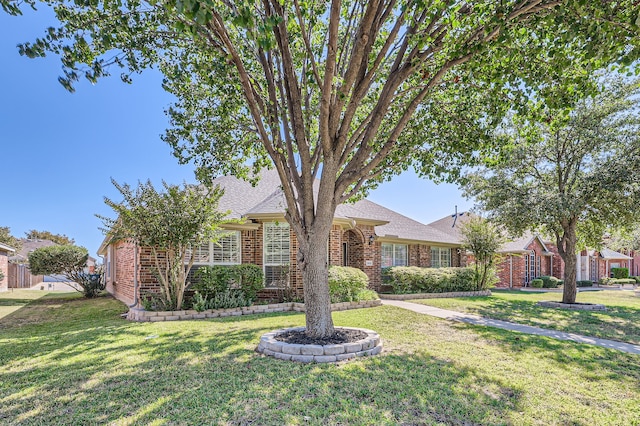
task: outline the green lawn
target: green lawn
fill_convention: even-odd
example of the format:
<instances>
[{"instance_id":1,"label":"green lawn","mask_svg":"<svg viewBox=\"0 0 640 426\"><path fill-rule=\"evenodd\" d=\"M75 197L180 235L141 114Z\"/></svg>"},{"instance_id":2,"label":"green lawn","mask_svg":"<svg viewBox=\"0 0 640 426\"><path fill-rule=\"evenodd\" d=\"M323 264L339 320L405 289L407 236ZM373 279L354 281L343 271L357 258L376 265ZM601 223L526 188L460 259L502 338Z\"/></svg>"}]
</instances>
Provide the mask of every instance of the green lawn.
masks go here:
<instances>
[{"instance_id":1,"label":"green lawn","mask_svg":"<svg viewBox=\"0 0 640 426\"><path fill-rule=\"evenodd\" d=\"M303 365L255 355L254 349L261 334L277 328L302 325L305 317L296 313L272 314L207 320L160 323L131 323L119 317L126 307L109 297L85 301L75 295L47 295L0 319L0 423L13 425L32 424L194 425L203 424L244 425L364 425L636 425L640 424L640 357L608 349L450 322L388 306L334 313L335 324L363 327L379 331L386 347L382 355L340 364Z\"/></svg>"},{"instance_id":2,"label":"green lawn","mask_svg":"<svg viewBox=\"0 0 640 426\"><path fill-rule=\"evenodd\" d=\"M491 297L482 297L412 300L414 302L460 312L477 314L489 318L503 320L536 326L636 344L640 344L640 298L630 291L585 291L578 294L577 301L604 304L607 308L607 312L583 311L545 308L535 305L541 300L561 301L562 297L561 293L532 293L517 291L494 290Z\"/></svg>"}]
</instances>

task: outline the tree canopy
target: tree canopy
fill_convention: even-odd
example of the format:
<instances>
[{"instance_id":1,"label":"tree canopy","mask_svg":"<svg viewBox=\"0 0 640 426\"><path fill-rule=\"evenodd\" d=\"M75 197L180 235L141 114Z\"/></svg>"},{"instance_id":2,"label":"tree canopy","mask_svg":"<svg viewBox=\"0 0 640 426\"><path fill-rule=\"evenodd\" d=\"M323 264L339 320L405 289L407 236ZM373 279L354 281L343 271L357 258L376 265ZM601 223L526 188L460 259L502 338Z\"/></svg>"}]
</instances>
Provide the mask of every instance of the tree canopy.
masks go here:
<instances>
[{"instance_id":1,"label":"tree canopy","mask_svg":"<svg viewBox=\"0 0 640 426\"><path fill-rule=\"evenodd\" d=\"M4 226L0 226L0 242L9 246L17 250L18 251L22 248L22 244L20 240L12 235L9 227Z\"/></svg>"},{"instance_id":2,"label":"tree canopy","mask_svg":"<svg viewBox=\"0 0 640 426\"><path fill-rule=\"evenodd\" d=\"M82 290L75 289L82 292L86 297L91 298L97 296L100 291L104 290L104 283L102 279L102 273L100 269L95 273L89 273L87 263L89 256L88 252L86 248L72 245L53 245L36 249L28 254L29 264L29 268L32 274L37 275L63 275L69 280L81 286Z\"/></svg>"},{"instance_id":3,"label":"tree canopy","mask_svg":"<svg viewBox=\"0 0 640 426\"><path fill-rule=\"evenodd\" d=\"M501 163L489 165L469 175L466 192L477 200L481 208L516 236L527 230L539 229L555 237L559 252L565 263L565 303L575 302L575 250L588 246L599 246L607 228L634 223L640 210L640 174L636 173L640 159L640 117L638 113L640 88L638 81L632 83L615 80L605 85L600 95L581 101L573 111L551 107L542 103L532 105L527 114L516 114L506 123L500 136L511 141Z\"/></svg>"},{"instance_id":4,"label":"tree canopy","mask_svg":"<svg viewBox=\"0 0 640 426\"><path fill-rule=\"evenodd\" d=\"M165 75L164 88L176 96L177 101L168 111L172 126L164 136L181 162L194 162L204 183L217 174L247 175L250 170L271 164L277 169L287 204L286 217L299 241L298 263L304 282L308 333L322 337L333 332L329 306L326 259L322 257L337 204L363 193L412 165L427 176L456 175L459 168L476 160L480 152L491 151L490 130L510 108L520 109L532 92L554 104L565 104L578 93L589 92L588 74L609 64L628 65L638 58L640 47L638 10L633 1L591 2L580 0L431 1L363 0L302 1L256 0L150 0L71 2L63 0L43 0L54 8L61 26L48 29L44 37L20 46L21 53L34 58L52 52L61 56L64 74L59 81L70 91L82 76L93 82L121 67L123 80L129 82L133 73L157 66ZM36 0L0 0L5 12L20 14L20 4L37 5ZM559 84L566 88L565 92L548 91Z\"/></svg>"},{"instance_id":5,"label":"tree canopy","mask_svg":"<svg viewBox=\"0 0 640 426\"><path fill-rule=\"evenodd\" d=\"M76 241L64 234L55 234L49 231L40 231L33 229L26 233L26 238L30 239L34 239L49 240L57 244L64 245L73 245Z\"/></svg>"}]
</instances>

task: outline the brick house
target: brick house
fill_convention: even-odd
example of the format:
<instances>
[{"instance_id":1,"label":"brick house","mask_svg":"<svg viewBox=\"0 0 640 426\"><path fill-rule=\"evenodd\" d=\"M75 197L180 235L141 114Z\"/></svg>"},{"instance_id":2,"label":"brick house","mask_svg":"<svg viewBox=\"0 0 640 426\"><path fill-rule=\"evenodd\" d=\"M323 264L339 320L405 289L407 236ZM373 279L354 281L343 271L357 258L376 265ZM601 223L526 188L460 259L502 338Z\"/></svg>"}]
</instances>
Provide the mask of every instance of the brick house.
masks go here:
<instances>
[{"instance_id":1,"label":"brick house","mask_svg":"<svg viewBox=\"0 0 640 426\"><path fill-rule=\"evenodd\" d=\"M218 178L213 182L226 190L219 204L219 210L231 212L228 217L240 219L241 223L224 226L229 233L217 243L206 244L197 248L194 269L206 265L226 265L249 263L262 266L265 276L265 288L259 296L267 298L273 297L283 285L288 285L298 295L302 296L302 277L296 267L297 247L296 237L284 218L286 203L277 173L273 171L265 171L255 187L230 175ZM379 290L382 284L381 271L383 267L404 265L425 267L460 266L465 264L465 257L457 237L416 221L365 199L354 203L339 205L336 211L327 249L328 264L358 267L368 275L371 289ZM138 306L141 293L159 291L158 283L153 274L150 248L140 247L129 241L120 241L110 245L106 238L97 253L104 258L107 291L131 306Z\"/></svg>"},{"instance_id":2,"label":"brick house","mask_svg":"<svg viewBox=\"0 0 640 426\"><path fill-rule=\"evenodd\" d=\"M564 262L560 256L557 247L554 243L545 240L538 234L529 232L519 238L515 238L504 244L498 252L501 256L502 260L497 266L499 281L495 286L499 288L516 288L527 287L534 278L541 276L553 276L563 280L564 272ZM583 250L576 254L576 264L577 280L590 280L597 283L601 278L611 276L611 268L618 267L628 268L630 275L640 275L640 252L629 251L626 255L606 248L599 250ZM460 226L475 215L468 212L447 216L428 225L461 241Z\"/></svg>"},{"instance_id":3,"label":"brick house","mask_svg":"<svg viewBox=\"0 0 640 426\"><path fill-rule=\"evenodd\" d=\"M0 243L0 271L2 276L4 276L0 280L0 292L9 290L8 289L9 272L8 267L9 265L8 260L10 253L14 253L15 249L7 245Z\"/></svg>"},{"instance_id":4,"label":"brick house","mask_svg":"<svg viewBox=\"0 0 640 426\"><path fill-rule=\"evenodd\" d=\"M499 288L518 288L529 285L530 281L539 276L549 275L558 277L562 277L564 270L564 264L557 251L555 245L544 241L538 234L528 233L519 238L508 241L498 250L501 260L497 267L499 281L495 286ZM448 233L461 242L462 236L460 232L460 226L473 217L474 213L462 212L438 220L429 224L442 232Z\"/></svg>"}]
</instances>

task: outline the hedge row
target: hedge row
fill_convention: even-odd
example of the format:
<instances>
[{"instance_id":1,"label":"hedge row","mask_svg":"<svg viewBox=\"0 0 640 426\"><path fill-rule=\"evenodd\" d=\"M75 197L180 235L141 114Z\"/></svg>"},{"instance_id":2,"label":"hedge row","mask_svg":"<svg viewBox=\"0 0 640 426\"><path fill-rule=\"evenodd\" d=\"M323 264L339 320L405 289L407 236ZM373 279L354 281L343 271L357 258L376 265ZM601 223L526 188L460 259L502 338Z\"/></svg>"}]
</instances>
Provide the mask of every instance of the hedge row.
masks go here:
<instances>
[{"instance_id":1,"label":"hedge row","mask_svg":"<svg viewBox=\"0 0 640 426\"><path fill-rule=\"evenodd\" d=\"M387 284L391 286L394 294L423 293L437 293L467 291L475 291L479 290L475 283L475 272L473 268L467 267L433 268L411 267L397 267L384 268L383 275Z\"/></svg>"}]
</instances>

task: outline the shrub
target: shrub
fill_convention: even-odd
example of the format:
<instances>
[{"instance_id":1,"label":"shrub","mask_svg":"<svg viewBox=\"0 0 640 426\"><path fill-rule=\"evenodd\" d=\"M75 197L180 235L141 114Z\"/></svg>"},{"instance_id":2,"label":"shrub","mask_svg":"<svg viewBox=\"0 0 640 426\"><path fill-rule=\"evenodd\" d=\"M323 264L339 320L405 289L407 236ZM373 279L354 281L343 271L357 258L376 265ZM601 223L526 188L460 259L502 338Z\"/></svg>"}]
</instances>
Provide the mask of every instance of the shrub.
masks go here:
<instances>
[{"instance_id":1,"label":"shrub","mask_svg":"<svg viewBox=\"0 0 640 426\"><path fill-rule=\"evenodd\" d=\"M247 306L251 305L252 301L244 296L244 294L241 290L227 289L227 290L214 294L210 299L209 296L203 295L198 292L194 293L192 308L197 311L201 312L207 309L226 309Z\"/></svg>"},{"instance_id":2,"label":"shrub","mask_svg":"<svg viewBox=\"0 0 640 426\"><path fill-rule=\"evenodd\" d=\"M378 294L375 291L367 289L363 289L358 291L354 297L353 301L363 301L378 300L379 298Z\"/></svg>"},{"instance_id":3,"label":"shrub","mask_svg":"<svg viewBox=\"0 0 640 426\"><path fill-rule=\"evenodd\" d=\"M475 273L474 269L469 267L433 268L411 267L391 267L385 271L389 278L389 282L395 294L410 293L437 293L463 291L473 291L477 290L475 282Z\"/></svg>"},{"instance_id":4,"label":"shrub","mask_svg":"<svg viewBox=\"0 0 640 426\"><path fill-rule=\"evenodd\" d=\"M608 277L601 277L599 280L599 284L604 285L609 285L612 279Z\"/></svg>"},{"instance_id":5,"label":"shrub","mask_svg":"<svg viewBox=\"0 0 640 426\"><path fill-rule=\"evenodd\" d=\"M241 265L220 266L222 265L200 267L195 273L196 281L190 288L209 298L213 298L218 294L226 293L229 290L238 290L242 292L244 298L251 301L255 300L257 292L261 290L264 286L264 276L261 267L251 264L239 264Z\"/></svg>"},{"instance_id":6,"label":"shrub","mask_svg":"<svg viewBox=\"0 0 640 426\"><path fill-rule=\"evenodd\" d=\"M611 268L611 272L613 276L614 279L625 279L629 278L629 269L627 268L613 267L615 268Z\"/></svg>"},{"instance_id":7,"label":"shrub","mask_svg":"<svg viewBox=\"0 0 640 426\"><path fill-rule=\"evenodd\" d=\"M627 279L619 278L621 279L617 279L613 278L615 279L610 279L609 284L611 285L615 285L634 284L636 283L635 279L625 278Z\"/></svg>"},{"instance_id":8,"label":"shrub","mask_svg":"<svg viewBox=\"0 0 640 426\"><path fill-rule=\"evenodd\" d=\"M329 285L329 290L332 303L351 301L356 301L356 297L360 291L366 289L369 281L367 275L359 269L351 267L337 266L331 266L329 269L329 275L328 279Z\"/></svg>"},{"instance_id":9,"label":"shrub","mask_svg":"<svg viewBox=\"0 0 640 426\"><path fill-rule=\"evenodd\" d=\"M576 283L577 287L589 287L593 286L593 282L589 280L578 280Z\"/></svg>"},{"instance_id":10,"label":"shrub","mask_svg":"<svg viewBox=\"0 0 640 426\"><path fill-rule=\"evenodd\" d=\"M541 276L537 278L543 281L543 288L557 288L561 280L555 277L551 276Z\"/></svg>"},{"instance_id":11,"label":"shrub","mask_svg":"<svg viewBox=\"0 0 640 426\"><path fill-rule=\"evenodd\" d=\"M636 283L636 284L640 284L640 276L632 276L628 278L632 278L635 279Z\"/></svg>"},{"instance_id":12,"label":"shrub","mask_svg":"<svg viewBox=\"0 0 640 426\"><path fill-rule=\"evenodd\" d=\"M543 288L544 284L544 282L542 279L536 278L538 279L533 279L531 282L531 287L536 288Z\"/></svg>"}]
</instances>

